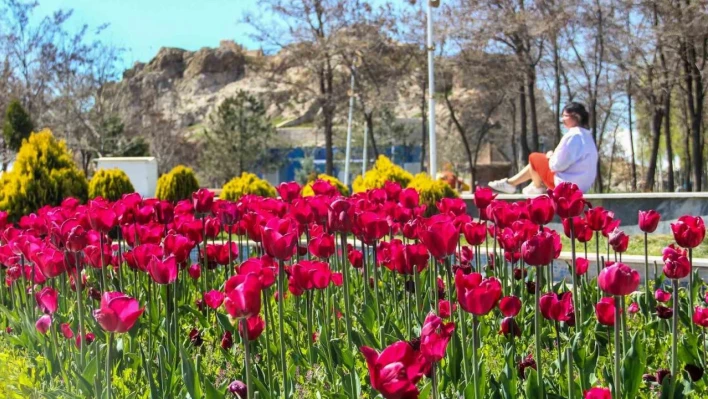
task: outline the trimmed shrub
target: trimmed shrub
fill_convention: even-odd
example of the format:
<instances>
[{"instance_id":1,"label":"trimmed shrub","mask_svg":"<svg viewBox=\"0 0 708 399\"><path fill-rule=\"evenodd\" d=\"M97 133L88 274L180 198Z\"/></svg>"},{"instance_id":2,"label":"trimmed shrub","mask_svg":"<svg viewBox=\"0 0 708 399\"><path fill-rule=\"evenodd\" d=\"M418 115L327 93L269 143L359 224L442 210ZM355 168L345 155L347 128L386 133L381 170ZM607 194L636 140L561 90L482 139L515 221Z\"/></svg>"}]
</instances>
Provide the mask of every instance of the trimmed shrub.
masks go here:
<instances>
[{"instance_id":1,"label":"trimmed shrub","mask_svg":"<svg viewBox=\"0 0 708 399\"><path fill-rule=\"evenodd\" d=\"M429 208L435 207L437 202L443 198L454 198L458 197L458 193L446 182L441 180L434 180L426 173L420 173L415 176L407 187L416 189L419 193L421 204L425 204Z\"/></svg>"},{"instance_id":2,"label":"trimmed shrub","mask_svg":"<svg viewBox=\"0 0 708 399\"><path fill-rule=\"evenodd\" d=\"M349 196L349 189L339 180L335 177L325 174L319 174L316 180L323 180L329 183L335 187L341 195L345 196ZM315 195L312 186L315 181L310 181L303 188L302 194L304 197L313 196Z\"/></svg>"},{"instance_id":3,"label":"trimmed shrub","mask_svg":"<svg viewBox=\"0 0 708 399\"><path fill-rule=\"evenodd\" d=\"M391 162L390 159L383 155L380 155L373 167L365 173L364 177L358 176L353 183L353 189L355 193L363 192L370 189L378 188L382 188L386 181L397 182L403 187L407 187L413 179L413 175L409 172Z\"/></svg>"},{"instance_id":4,"label":"trimmed shrub","mask_svg":"<svg viewBox=\"0 0 708 399\"><path fill-rule=\"evenodd\" d=\"M245 195L250 194L257 195L263 197L276 197L277 193L275 188L270 183L265 180L261 179L253 173L243 172L240 177L236 177L234 178L224 185L220 197L222 199L232 201L236 201Z\"/></svg>"},{"instance_id":5,"label":"trimmed shrub","mask_svg":"<svg viewBox=\"0 0 708 399\"><path fill-rule=\"evenodd\" d=\"M85 175L76 165L71 154L63 140L57 140L48 129L33 134L23 142L11 171L2 175L2 190L0 194L0 209L8 212L11 219L16 220L22 216L33 212L46 205L55 206L59 205L65 198L73 197L85 202L87 197L88 185Z\"/></svg>"},{"instance_id":6,"label":"trimmed shrub","mask_svg":"<svg viewBox=\"0 0 708 399\"><path fill-rule=\"evenodd\" d=\"M133 186L129 178L124 171L117 169L101 169L96 172L89 182L88 191L89 198L101 197L110 201L115 201L121 198L123 194L131 193L135 191Z\"/></svg>"},{"instance_id":7,"label":"trimmed shrub","mask_svg":"<svg viewBox=\"0 0 708 399\"><path fill-rule=\"evenodd\" d=\"M194 171L190 168L182 165L178 165L172 169L169 173L163 175L158 179L156 191L156 198L173 202L177 202L186 199L191 198L192 194L199 189L199 184Z\"/></svg>"}]
</instances>

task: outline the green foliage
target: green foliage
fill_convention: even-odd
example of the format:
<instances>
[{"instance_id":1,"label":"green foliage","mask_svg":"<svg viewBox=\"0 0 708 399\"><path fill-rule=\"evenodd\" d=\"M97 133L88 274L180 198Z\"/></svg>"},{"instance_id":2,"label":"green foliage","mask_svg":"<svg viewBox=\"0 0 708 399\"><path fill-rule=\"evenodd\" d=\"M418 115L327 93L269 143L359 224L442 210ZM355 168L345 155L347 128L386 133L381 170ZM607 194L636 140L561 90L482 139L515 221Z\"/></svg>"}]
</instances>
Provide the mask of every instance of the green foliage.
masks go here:
<instances>
[{"instance_id":1,"label":"green foliage","mask_svg":"<svg viewBox=\"0 0 708 399\"><path fill-rule=\"evenodd\" d=\"M42 373L43 368L38 368L35 363L42 363L46 360L42 357L38 357L33 361L22 351L10 348L7 344L3 343L0 348L0 361L5 369L3 373L0 373L0 398L14 399L37 398L42 397L39 377Z\"/></svg>"},{"instance_id":2,"label":"green foliage","mask_svg":"<svg viewBox=\"0 0 708 399\"><path fill-rule=\"evenodd\" d=\"M29 115L24 109L18 100L12 100L8 106L6 111L3 129L3 134L8 147L14 151L18 151L22 144L23 140L27 139L34 129L34 126Z\"/></svg>"},{"instance_id":3,"label":"green foliage","mask_svg":"<svg viewBox=\"0 0 708 399\"><path fill-rule=\"evenodd\" d=\"M155 196L159 199L175 202L192 197L191 194L199 189L199 184L195 174L192 169L182 165L178 165L168 173L161 176L158 180Z\"/></svg>"},{"instance_id":4,"label":"green foliage","mask_svg":"<svg viewBox=\"0 0 708 399\"><path fill-rule=\"evenodd\" d=\"M411 173L392 163L390 159L381 154L371 169L367 171L363 178L359 176L353 181L353 189L355 193L363 192L370 189L383 187L386 181L398 182L403 187L407 187L414 178Z\"/></svg>"},{"instance_id":5,"label":"green foliage","mask_svg":"<svg viewBox=\"0 0 708 399\"><path fill-rule=\"evenodd\" d=\"M89 198L103 197L104 198L111 201L115 201L121 198L123 194L130 193L135 191L128 176L121 169L100 169L93 176L89 183L88 192Z\"/></svg>"},{"instance_id":6,"label":"green foliage","mask_svg":"<svg viewBox=\"0 0 708 399\"><path fill-rule=\"evenodd\" d=\"M236 177L231 180L225 185L223 187L220 197L222 199L232 201L236 201L245 195L250 194L258 195L264 197L276 197L277 195L275 188L268 182L251 173L243 172L240 177Z\"/></svg>"},{"instance_id":7,"label":"green foliage","mask_svg":"<svg viewBox=\"0 0 708 399\"><path fill-rule=\"evenodd\" d=\"M260 100L244 91L239 91L235 96L225 99L210 116L209 126L204 132L204 147L201 162L204 172L212 184L219 185L228 181L231 177L239 175L247 170L254 170L258 165L276 166L278 160L269 154L268 149L273 147L273 141L275 129L267 114L267 108Z\"/></svg>"},{"instance_id":8,"label":"green foliage","mask_svg":"<svg viewBox=\"0 0 708 399\"><path fill-rule=\"evenodd\" d=\"M324 180L330 183L335 186L341 195L345 196L349 196L349 189L339 180L335 177L325 174L321 174L317 176L317 180ZM307 183L303 188L302 195L306 197L309 196L314 196L314 192L312 188L314 180Z\"/></svg>"},{"instance_id":9,"label":"green foliage","mask_svg":"<svg viewBox=\"0 0 708 399\"><path fill-rule=\"evenodd\" d=\"M87 199L88 184L83 172L77 167L63 140L56 140L50 130L46 129L40 132L32 134L23 144L19 151L15 162L11 171L2 176L3 187L0 196L0 209L8 212L11 218L16 220L23 215L29 214L46 205L57 206L67 197L75 197L83 201Z\"/></svg>"},{"instance_id":10,"label":"green foliage","mask_svg":"<svg viewBox=\"0 0 708 399\"><path fill-rule=\"evenodd\" d=\"M102 156L123 157L136 157L149 156L150 152L149 145L143 137L128 137L124 132L124 125L118 116L111 116L101 123L100 127L100 131L102 135L99 150Z\"/></svg>"},{"instance_id":11,"label":"green foliage","mask_svg":"<svg viewBox=\"0 0 708 399\"><path fill-rule=\"evenodd\" d=\"M301 164L301 168L296 171L295 178L296 181L301 184L304 185L316 178L317 172L314 163L314 157L311 155L307 155L302 159Z\"/></svg>"},{"instance_id":12,"label":"green foliage","mask_svg":"<svg viewBox=\"0 0 708 399\"><path fill-rule=\"evenodd\" d=\"M458 197L458 193L446 182L441 180L433 180L427 173L418 173L408 185L407 187L416 189L419 193L420 199L420 203L426 205L430 208L435 206L437 202L444 198L454 198Z\"/></svg>"}]
</instances>

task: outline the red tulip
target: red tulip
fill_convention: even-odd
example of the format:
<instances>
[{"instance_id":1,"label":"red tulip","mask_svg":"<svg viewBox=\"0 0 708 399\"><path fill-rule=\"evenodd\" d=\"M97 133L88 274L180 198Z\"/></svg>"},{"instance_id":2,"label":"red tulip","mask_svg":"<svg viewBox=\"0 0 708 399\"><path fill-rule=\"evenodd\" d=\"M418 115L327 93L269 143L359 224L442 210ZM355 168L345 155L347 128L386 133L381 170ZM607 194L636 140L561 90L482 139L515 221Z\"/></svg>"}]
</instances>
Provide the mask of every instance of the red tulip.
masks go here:
<instances>
[{"instance_id":1,"label":"red tulip","mask_svg":"<svg viewBox=\"0 0 708 399\"><path fill-rule=\"evenodd\" d=\"M62 323L60 327L63 335L66 339L72 339L74 336L74 334L69 323Z\"/></svg>"},{"instance_id":2,"label":"red tulip","mask_svg":"<svg viewBox=\"0 0 708 399\"><path fill-rule=\"evenodd\" d=\"M463 225L463 233L466 240L469 244L474 246L481 245L486 239L487 235L486 222L471 222Z\"/></svg>"},{"instance_id":3,"label":"red tulip","mask_svg":"<svg viewBox=\"0 0 708 399\"><path fill-rule=\"evenodd\" d=\"M432 217L425 223L419 226L418 235L421 241L435 258L441 259L454 254L459 241L459 232L452 223L452 218L446 215L440 214Z\"/></svg>"},{"instance_id":4,"label":"red tulip","mask_svg":"<svg viewBox=\"0 0 708 399\"><path fill-rule=\"evenodd\" d=\"M251 341L257 340L265 329L265 323L263 319L260 315L253 315L247 319L247 324L248 340ZM238 328L239 328L239 332L242 338L245 339L245 334L243 330L243 323L239 323Z\"/></svg>"},{"instance_id":5,"label":"red tulip","mask_svg":"<svg viewBox=\"0 0 708 399\"><path fill-rule=\"evenodd\" d=\"M671 293L665 291L659 288L655 292L655 298L658 302L663 303L664 303L668 302L671 298Z\"/></svg>"},{"instance_id":6,"label":"red tulip","mask_svg":"<svg viewBox=\"0 0 708 399\"><path fill-rule=\"evenodd\" d=\"M245 275L251 273L256 274L261 282L262 288L267 288L271 286L275 283L275 273L276 267L271 258L264 256L261 258L251 258L243 262L238 269L238 274ZM227 281L225 285L225 291L228 292L236 284L232 276L232 278Z\"/></svg>"},{"instance_id":7,"label":"red tulip","mask_svg":"<svg viewBox=\"0 0 708 399\"><path fill-rule=\"evenodd\" d=\"M359 269L363 267L363 253L360 251L352 248L351 244L346 245L348 246L347 256L352 267Z\"/></svg>"},{"instance_id":8,"label":"red tulip","mask_svg":"<svg viewBox=\"0 0 708 399\"><path fill-rule=\"evenodd\" d=\"M519 219L519 214L520 208L511 206L511 205L504 201L494 200L486 209L487 218L490 220L495 222L501 228L509 226L515 221Z\"/></svg>"},{"instance_id":9,"label":"red tulip","mask_svg":"<svg viewBox=\"0 0 708 399\"><path fill-rule=\"evenodd\" d=\"M101 298L101 303L99 309L94 310L94 317L99 324L105 331L123 333L127 332L133 327L137 320L143 312L145 308L140 308L138 300L130 297L120 292L105 292Z\"/></svg>"},{"instance_id":10,"label":"red tulip","mask_svg":"<svg viewBox=\"0 0 708 399\"><path fill-rule=\"evenodd\" d=\"M224 301L224 295L221 291L215 290L211 290L203 295L203 298L206 305L213 309L218 309Z\"/></svg>"},{"instance_id":11,"label":"red tulip","mask_svg":"<svg viewBox=\"0 0 708 399\"><path fill-rule=\"evenodd\" d=\"M112 256L112 250L110 245L104 245L102 252L98 245L89 245L85 247L83 252L85 256L87 263L92 267L96 269L100 269L111 264Z\"/></svg>"},{"instance_id":12,"label":"red tulip","mask_svg":"<svg viewBox=\"0 0 708 399\"><path fill-rule=\"evenodd\" d=\"M526 368L532 368L536 371L537 367L535 360L533 359L531 354L530 354L520 362L518 363L517 367L520 379L525 379L525 372Z\"/></svg>"},{"instance_id":13,"label":"red tulip","mask_svg":"<svg viewBox=\"0 0 708 399\"><path fill-rule=\"evenodd\" d=\"M323 259L327 259L335 253L335 244L333 235L323 233L320 235L311 239L308 248L311 254L318 258Z\"/></svg>"},{"instance_id":14,"label":"red tulip","mask_svg":"<svg viewBox=\"0 0 708 399\"><path fill-rule=\"evenodd\" d=\"M185 236L177 234L168 234L165 238L163 244L165 255L174 255L178 264L184 263L188 258L196 243Z\"/></svg>"},{"instance_id":15,"label":"red tulip","mask_svg":"<svg viewBox=\"0 0 708 399\"><path fill-rule=\"evenodd\" d=\"M607 225L614 217L614 213L606 210L602 207L594 207L596 208L591 208L585 211L585 218L587 222L589 228L594 231L602 231Z\"/></svg>"},{"instance_id":16,"label":"red tulip","mask_svg":"<svg viewBox=\"0 0 708 399\"><path fill-rule=\"evenodd\" d=\"M192 204L196 213L207 213L211 211L212 206L214 199L214 193L207 189L200 189L192 194Z\"/></svg>"},{"instance_id":17,"label":"red tulip","mask_svg":"<svg viewBox=\"0 0 708 399\"><path fill-rule=\"evenodd\" d=\"M302 295L305 291L316 289L324 290L332 281L333 274L330 269L328 264L324 262L310 261L303 261L292 266L289 281L288 288L291 293L296 296Z\"/></svg>"},{"instance_id":18,"label":"red tulip","mask_svg":"<svg viewBox=\"0 0 708 399\"><path fill-rule=\"evenodd\" d=\"M483 279L481 274L477 273L472 273L465 275L459 268L455 276L455 282L458 300L462 309L469 313L479 316L485 315L491 311L500 299L502 293L501 288L501 283L495 277Z\"/></svg>"},{"instance_id":19,"label":"red tulip","mask_svg":"<svg viewBox=\"0 0 708 399\"><path fill-rule=\"evenodd\" d=\"M380 354L375 350L366 346L359 348L366 360L369 371L371 386L376 390L386 399L410 399L417 398L419 393L416 384L427 372L425 362L419 352L415 351L411 345L403 341L398 341L388 347Z\"/></svg>"},{"instance_id":20,"label":"red tulip","mask_svg":"<svg viewBox=\"0 0 708 399\"><path fill-rule=\"evenodd\" d=\"M656 308L657 316L662 319L668 319L672 318L673 314L673 309L662 305L657 305Z\"/></svg>"},{"instance_id":21,"label":"red tulip","mask_svg":"<svg viewBox=\"0 0 708 399\"><path fill-rule=\"evenodd\" d=\"M451 214L455 216L466 214L466 204L463 199L457 198L443 198L436 204L439 211L444 214Z\"/></svg>"},{"instance_id":22,"label":"red tulip","mask_svg":"<svg viewBox=\"0 0 708 399\"><path fill-rule=\"evenodd\" d=\"M66 247L69 251L76 252L83 250L87 243L87 235L85 229L80 225L71 223L75 223L75 219L70 219L65 222L62 226L62 234L64 238ZM66 227L68 229L65 233L64 231Z\"/></svg>"},{"instance_id":23,"label":"red tulip","mask_svg":"<svg viewBox=\"0 0 708 399\"><path fill-rule=\"evenodd\" d=\"M451 308L451 304L448 300L444 300L440 299L438 303L438 314L441 318L446 319L450 318L453 308Z\"/></svg>"},{"instance_id":24,"label":"red tulip","mask_svg":"<svg viewBox=\"0 0 708 399\"><path fill-rule=\"evenodd\" d=\"M282 261L289 260L293 255L299 236L296 224L292 219L284 219L272 218L262 229L262 233L263 245L267 254L272 257Z\"/></svg>"},{"instance_id":25,"label":"red tulip","mask_svg":"<svg viewBox=\"0 0 708 399\"><path fill-rule=\"evenodd\" d=\"M361 237L364 242L371 245L375 244L379 240L387 235L390 230L387 220L382 216L373 212L363 212L358 217L358 226L361 230Z\"/></svg>"},{"instance_id":26,"label":"red tulip","mask_svg":"<svg viewBox=\"0 0 708 399\"><path fill-rule=\"evenodd\" d=\"M117 217L115 213L112 209L96 206L89 209L87 213L91 228L104 234L110 232L117 224Z\"/></svg>"},{"instance_id":27,"label":"red tulip","mask_svg":"<svg viewBox=\"0 0 708 399\"><path fill-rule=\"evenodd\" d=\"M225 243L222 245L217 245L218 250L215 257L216 263L220 265L229 265L233 261L238 258L239 251L238 250L238 244L234 242L229 243Z\"/></svg>"},{"instance_id":28,"label":"red tulip","mask_svg":"<svg viewBox=\"0 0 708 399\"><path fill-rule=\"evenodd\" d=\"M47 315L43 315L36 321L35 326L38 332L42 334L46 334L49 330L51 326L52 322L51 316Z\"/></svg>"},{"instance_id":29,"label":"red tulip","mask_svg":"<svg viewBox=\"0 0 708 399\"><path fill-rule=\"evenodd\" d=\"M261 292L262 286L258 277L255 273L250 273L246 275L237 275L233 277L234 281L234 287L226 291L226 298L224 302L224 306L230 315L235 318L248 318L259 313L261 309Z\"/></svg>"},{"instance_id":30,"label":"red tulip","mask_svg":"<svg viewBox=\"0 0 708 399\"><path fill-rule=\"evenodd\" d=\"M33 260L39 268L42 274L47 278L52 278L57 277L66 271L65 257L63 253L50 245L46 245L34 254Z\"/></svg>"},{"instance_id":31,"label":"red tulip","mask_svg":"<svg viewBox=\"0 0 708 399\"><path fill-rule=\"evenodd\" d=\"M604 388L594 387L589 390L585 391L584 395L584 399L612 399L612 395L610 390L608 388Z\"/></svg>"},{"instance_id":32,"label":"red tulip","mask_svg":"<svg viewBox=\"0 0 708 399\"><path fill-rule=\"evenodd\" d=\"M171 255L161 261L157 256L152 256L152 257L148 264L148 272L154 281L158 284L164 285L173 283L178 278L178 266L175 257Z\"/></svg>"},{"instance_id":33,"label":"red tulip","mask_svg":"<svg viewBox=\"0 0 708 399\"><path fill-rule=\"evenodd\" d=\"M567 182L562 182L556 186L553 190L549 190L549 196L552 198L556 214L561 218L565 218L579 216L583 211L585 204L583 197L583 193L579 190L578 186L573 183Z\"/></svg>"},{"instance_id":34,"label":"red tulip","mask_svg":"<svg viewBox=\"0 0 708 399\"><path fill-rule=\"evenodd\" d=\"M639 306L637 302L633 302L629 305L627 310L629 314L635 314L639 312Z\"/></svg>"},{"instance_id":35,"label":"red tulip","mask_svg":"<svg viewBox=\"0 0 708 399\"><path fill-rule=\"evenodd\" d=\"M661 216L658 212L654 210L644 211L639 210L638 213L639 228L644 232L649 233L653 233L656 229L660 220Z\"/></svg>"},{"instance_id":36,"label":"red tulip","mask_svg":"<svg viewBox=\"0 0 708 399\"><path fill-rule=\"evenodd\" d=\"M499 308L502 314L506 317L512 317L516 316L519 312L522 306L521 300L517 297L512 295L513 296L508 296L501 299L499 303Z\"/></svg>"},{"instance_id":37,"label":"red tulip","mask_svg":"<svg viewBox=\"0 0 708 399\"><path fill-rule=\"evenodd\" d=\"M398 198L401 206L407 209L416 209L419 205L419 194L416 189L411 188L407 188L400 191Z\"/></svg>"},{"instance_id":38,"label":"red tulip","mask_svg":"<svg viewBox=\"0 0 708 399\"><path fill-rule=\"evenodd\" d=\"M351 213L352 209L351 203L345 199L338 199L329 204L327 212L327 224L331 232L349 232L351 229L352 217Z\"/></svg>"},{"instance_id":39,"label":"red tulip","mask_svg":"<svg viewBox=\"0 0 708 399\"><path fill-rule=\"evenodd\" d=\"M517 337L521 337L521 331L518 325L513 317L505 317L501 322L499 334L503 334L507 339L512 334Z\"/></svg>"},{"instance_id":40,"label":"red tulip","mask_svg":"<svg viewBox=\"0 0 708 399\"><path fill-rule=\"evenodd\" d=\"M421 353L425 359L431 362L439 362L444 358L447 345L453 333L455 326L453 322L444 323L441 318L437 316L433 313L429 313L425 320L421 330L421 340L420 349Z\"/></svg>"},{"instance_id":41,"label":"red tulip","mask_svg":"<svg viewBox=\"0 0 708 399\"><path fill-rule=\"evenodd\" d=\"M703 242L705 235L705 227L703 219L700 217L693 217L688 215L684 215L679 218L677 222L671 223L671 227L675 240L681 247L688 248L695 248Z\"/></svg>"},{"instance_id":42,"label":"red tulip","mask_svg":"<svg viewBox=\"0 0 708 399\"><path fill-rule=\"evenodd\" d=\"M696 306L694 310L693 317L692 316L693 321L695 324L704 328L708 328L708 308L704 308L702 307Z\"/></svg>"},{"instance_id":43,"label":"red tulip","mask_svg":"<svg viewBox=\"0 0 708 399\"><path fill-rule=\"evenodd\" d=\"M608 221L608 222L602 231L602 235L607 238L609 238L609 236L613 231L619 227L621 223L621 219L615 219Z\"/></svg>"},{"instance_id":44,"label":"red tulip","mask_svg":"<svg viewBox=\"0 0 708 399\"><path fill-rule=\"evenodd\" d=\"M588 270L589 262L586 258L581 257L577 257L579 258L576 258L575 273L577 276L581 276L585 274Z\"/></svg>"},{"instance_id":45,"label":"red tulip","mask_svg":"<svg viewBox=\"0 0 708 399\"><path fill-rule=\"evenodd\" d=\"M89 345L94 342L95 338L95 334L94 334L90 332L85 334L84 333L83 339L87 343L84 345ZM82 341L82 335L77 333L75 342L77 348L81 348L80 347Z\"/></svg>"},{"instance_id":46,"label":"red tulip","mask_svg":"<svg viewBox=\"0 0 708 399\"><path fill-rule=\"evenodd\" d=\"M222 336L221 344L221 348L228 351L229 350L233 347L233 337L231 332L229 331L225 331Z\"/></svg>"},{"instance_id":47,"label":"red tulip","mask_svg":"<svg viewBox=\"0 0 708 399\"><path fill-rule=\"evenodd\" d=\"M298 183L293 181L294 182L283 182L278 186L277 190L282 200L287 203L292 203L295 199L300 198L302 188Z\"/></svg>"},{"instance_id":48,"label":"red tulip","mask_svg":"<svg viewBox=\"0 0 708 399\"><path fill-rule=\"evenodd\" d=\"M534 266L542 266L550 264L553 260L555 256L555 251L554 238L552 234L546 231L540 232L523 243L521 249L521 254L526 264Z\"/></svg>"},{"instance_id":49,"label":"red tulip","mask_svg":"<svg viewBox=\"0 0 708 399\"><path fill-rule=\"evenodd\" d=\"M572 298L572 292L565 292L560 294L548 293L541 297L539 303L542 315L547 319L561 322L565 321L569 321L574 308Z\"/></svg>"},{"instance_id":50,"label":"red tulip","mask_svg":"<svg viewBox=\"0 0 708 399\"><path fill-rule=\"evenodd\" d=\"M553 200L545 194L541 196L535 197L529 200L528 208L530 221L538 225L545 225L551 222L554 216Z\"/></svg>"},{"instance_id":51,"label":"red tulip","mask_svg":"<svg viewBox=\"0 0 708 399\"><path fill-rule=\"evenodd\" d=\"M686 255L687 255L686 251L676 247L672 244L664 249L662 252L664 263L663 271L667 278L674 279L679 279L687 277L691 272L691 265Z\"/></svg>"},{"instance_id":52,"label":"red tulip","mask_svg":"<svg viewBox=\"0 0 708 399\"><path fill-rule=\"evenodd\" d=\"M55 313L58 307L58 292L50 287L45 287L35 295L36 301L40 309L44 313L51 314Z\"/></svg>"},{"instance_id":53,"label":"red tulip","mask_svg":"<svg viewBox=\"0 0 708 399\"><path fill-rule=\"evenodd\" d=\"M629 241L629 236L622 231L616 228L609 235L609 243L613 250L617 252L622 253L626 251L628 247Z\"/></svg>"},{"instance_id":54,"label":"red tulip","mask_svg":"<svg viewBox=\"0 0 708 399\"><path fill-rule=\"evenodd\" d=\"M614 326L615 320L615 301L613 297L604 297L596 304L595 309L597 318L599 323L606 326Z\"/></svg>"},{"instance_id":55,"label":"red tulip","mask_svg":"<svg viewBox=\"0 0 708 399\"><path fill-rule=\"evenodd\" d=\"M475 189L474 196L474 202L476 207L481 210L487 207L497 196L491 188L487 187L479 187L479 186Z\"/></svg>"},{"instance_id":56,"label":"red tulip","mask_svg":"<svg viewBox=\"0 0 708 399\"><path fill-rule=\"evenodd\" d=\"M598 286L607 294L621 296L628 295L635 291L639 285L640 281L639 273L623 263L614 263L602 269L598 277Z\"/></svg>"}]
</instances>

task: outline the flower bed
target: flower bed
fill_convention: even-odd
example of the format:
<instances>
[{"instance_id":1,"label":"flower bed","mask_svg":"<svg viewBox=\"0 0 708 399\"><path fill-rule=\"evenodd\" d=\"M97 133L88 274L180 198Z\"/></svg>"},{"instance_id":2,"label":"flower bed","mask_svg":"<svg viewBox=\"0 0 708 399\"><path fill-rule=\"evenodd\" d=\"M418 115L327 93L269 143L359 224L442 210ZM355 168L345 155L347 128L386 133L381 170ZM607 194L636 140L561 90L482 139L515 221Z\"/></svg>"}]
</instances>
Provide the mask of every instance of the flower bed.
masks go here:
<instances>
[{"instance_id":1,"label":"flower bed","mask_svg":"<svg viewBox=\"0 0 708 399\"><path fill-rule=\"evenodd\" d=\"M69 198L56 208L45 207L13 224L0 217L0 269L6 283L0 291L0 325L7 330L0 340L42 360L42 373L31 374L39 386L74 397L129 397L254 398L374 397L395 398L592 398L707 397L704 373L708 320L704 285L692 266L693 249L702 243L706 232L701 218L685 216L672 225L673 240L662 247L663 274L640 287L638 272L620 262L631 242L609 210L588 207L577 187L561 184L550 195L515 203L497 201L489 190L475 192L475 220L461 199L445 198L435 205L439 213L427 218L418 191L392 183L345 198L336 190L315 190L306 198L296 182L278 186L279 199L244 194L237 202L216 199L208 190L197 190L190 199L174 203L127 194L113 203L99 198L84 204ZM594 259L597 239L602 240L600 255L607 259L597 278L589 278L587 259L575 254L570 262L568 282L555 283L550 264L564 251L583 248L586 241ZM661 216L652 211L639 213L640 226L649 238ZM545 227L556 214L565 219L563 232ZM195 247L199 255L194 263L190 256Z\"/></svg>"}]
</instances>

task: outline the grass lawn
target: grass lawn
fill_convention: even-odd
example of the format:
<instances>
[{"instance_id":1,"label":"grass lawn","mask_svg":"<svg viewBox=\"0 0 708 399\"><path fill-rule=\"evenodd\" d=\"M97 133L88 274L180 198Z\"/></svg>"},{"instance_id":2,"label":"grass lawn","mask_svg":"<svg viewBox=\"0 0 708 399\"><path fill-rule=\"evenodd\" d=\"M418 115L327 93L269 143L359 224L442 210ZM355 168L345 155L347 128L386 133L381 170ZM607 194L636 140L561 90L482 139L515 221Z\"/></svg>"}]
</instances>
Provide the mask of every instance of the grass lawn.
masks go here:
<instances>
[{"instance_id":1,"label":"grass lawn","mask_svg":"<svg viewBox=\"0 0 708 399\"><path fill-rule=\"evenodd\" d=\"M648 251L650 256L660 256L663 248L674 242L673 235L648 234ZM644 234L639 235L631 235L628 248L626 255L644 255ZM693 250L693 254L694 258L708 258L708 242L704 241L701 245ZM563 251L570 251L571 247L570 240L565 235L561 234L563 247ZM606 253L606 249L607 243L606 238L600 235L600 254ZM595 243L593 238L588 244L588 255L595 253ZM584 244L576 242L576 250L581 253L584 249Z\"/></svg>"}]
</instances>

